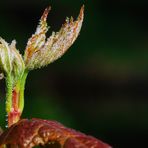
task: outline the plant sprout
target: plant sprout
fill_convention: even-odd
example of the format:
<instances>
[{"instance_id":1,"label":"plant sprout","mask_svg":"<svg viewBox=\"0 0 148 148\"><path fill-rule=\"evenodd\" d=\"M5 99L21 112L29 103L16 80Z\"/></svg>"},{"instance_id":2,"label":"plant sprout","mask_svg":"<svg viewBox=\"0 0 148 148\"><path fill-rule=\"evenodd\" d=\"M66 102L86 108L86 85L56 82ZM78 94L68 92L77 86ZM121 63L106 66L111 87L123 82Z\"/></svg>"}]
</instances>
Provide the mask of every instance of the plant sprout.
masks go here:
<instances>
[{"instance_id":1,"label":"plant sprout","mask_svg":"<svg viewBox=\"0 0 148 148\"><path fill-rule=\"evenodd\" d=\"M16 42L14 39L11 44L7 43L3 38L0 38L0 67L2 71L2 74L0 74L0 79L5 78L6 82L6 109L8 125L8 129L4 132L0 129L0 148L6 147L17 148L15 147L25 148L29 148L40 145L41 146L51 147L53 144L55 147L74 148L78 147L83 148L109 148L110 146L93 137L80 133L65 127L59 123L55 121L50 121L39 119L30 119L32 120L24 119L20 119L24 108L24 94L25 84L28 73L32 70L44 67L53 62L59 58L67 51L77 38L81 29L82 24L84 16L84 6L82 6L78 17L76 21L72 18L67 18L65 23L61 28L59 32L52 32L51 36L47 38L46 34L49 28L46 22L50 7L46 8L43 14L37 27L36 31L28 41L23 57L16 48Z\"/></svg>"}]
</instances>

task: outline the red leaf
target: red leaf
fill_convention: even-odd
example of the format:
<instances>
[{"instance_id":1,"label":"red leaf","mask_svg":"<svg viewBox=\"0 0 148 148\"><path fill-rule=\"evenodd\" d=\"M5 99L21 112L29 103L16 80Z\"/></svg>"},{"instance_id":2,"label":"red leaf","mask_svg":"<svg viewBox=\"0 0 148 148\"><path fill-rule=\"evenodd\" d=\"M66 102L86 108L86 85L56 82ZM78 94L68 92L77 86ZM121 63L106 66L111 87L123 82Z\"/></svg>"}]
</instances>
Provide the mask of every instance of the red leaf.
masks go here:
<instances>
[{"instance_id":1,"label":"red leaf","mask_svg":"<svg viewBox=\"0 0 148 148\"><path fill-rule=\"evenodd\" d=\"M30 120L24 119L13 125L6 131L0 136L0 147L4 145L4 144L14 146L12 147L27 148L31 148L38 145L43 146L51 147L54 146L54 148L60 148L58 147L69 148L111 148L110 146L95 138L76 131L65 127L61 124L55 121L51 121L39 119L32 119Z\"/></svg>"}]
</instances>

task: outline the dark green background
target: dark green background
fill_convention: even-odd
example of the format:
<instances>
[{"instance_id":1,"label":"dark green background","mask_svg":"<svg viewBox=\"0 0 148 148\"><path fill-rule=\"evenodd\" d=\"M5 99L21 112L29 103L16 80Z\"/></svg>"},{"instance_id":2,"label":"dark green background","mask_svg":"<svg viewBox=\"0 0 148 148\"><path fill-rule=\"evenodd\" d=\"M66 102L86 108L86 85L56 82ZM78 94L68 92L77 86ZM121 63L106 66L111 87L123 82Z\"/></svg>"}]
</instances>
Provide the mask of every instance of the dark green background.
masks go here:
<instances>
[{"instance_id":1,"label":"dark green background","mask_svg":"<svg viewBox=\"0 0 148 148\"><path fill-rule=\"evenodd\" d=\"M79 37L76 42L62 58L45 68L30 72L26 86L25 95L25 108L23 118L30 118L34 117L57 120L67 126L102 139L116 148L132 148L141 147L145 144L146 148L148 133L148 13L148 1L116 0L87 0L83 1L77 0L72 1L68 0L32 0L26 1L22 0L0 0L0 36L4 38L9 42L16 38L18 48L23 54L27 40L35 31L39 19L43 11L48 5L52 5L52 10L48 18L48 23L51 27L49 33L53 30L58 31L64 21L66 16L77 16L81 5L85 3L85 17L83 26ZM4 126L5 115L4 110L4 79L0 83L0 123Z\"/></svg>"}]
</instances>

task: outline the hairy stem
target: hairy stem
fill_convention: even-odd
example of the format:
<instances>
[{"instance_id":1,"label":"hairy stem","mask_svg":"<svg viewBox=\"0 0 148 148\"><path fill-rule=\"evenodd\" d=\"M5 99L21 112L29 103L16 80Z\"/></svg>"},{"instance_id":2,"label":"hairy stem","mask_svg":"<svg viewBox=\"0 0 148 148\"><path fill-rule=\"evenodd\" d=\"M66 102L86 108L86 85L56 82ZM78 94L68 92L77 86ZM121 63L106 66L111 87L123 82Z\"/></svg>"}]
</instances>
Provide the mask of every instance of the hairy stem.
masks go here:
<instances>
[{"instance_id":1,"label":"hairy stem","mask_svg":"<svg viewBox=\"0 0 148 148\"><path fill-rule=\"evenodd\" d=\"M13 84L12 79L10 74L9 73L6 77L6 111L8 114L11 110L12 102L12 96Z\"/></svg>"},{"instance_id":2,"label":"hairy stem","mask_svg":"<svg viewBox=\"0 0 148 148\"><path fill-rule=\"evenodd\" d=\"M24 105L24 93L25 83L28 72L26 70L20 79L16 80L18 81L14 83L16 84L13 84L13 80L11 76L9 75L7 75L6 80L7 88L6 93L7 91L6 98L6 110L8 117L8 127L9 127L15 123L19 121L20 118L23 111Z\"/></svg>"}]
</instances>

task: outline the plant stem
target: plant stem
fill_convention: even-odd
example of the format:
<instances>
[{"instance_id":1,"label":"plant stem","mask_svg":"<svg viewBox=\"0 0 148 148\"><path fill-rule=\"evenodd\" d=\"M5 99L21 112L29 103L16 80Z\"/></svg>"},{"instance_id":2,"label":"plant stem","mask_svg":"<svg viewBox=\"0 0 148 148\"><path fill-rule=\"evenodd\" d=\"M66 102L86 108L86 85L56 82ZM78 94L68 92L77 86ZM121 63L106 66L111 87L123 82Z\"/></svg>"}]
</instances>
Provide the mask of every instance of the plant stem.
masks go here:
<instances>
[{"instance_id":1,"label":"plant stem","mask_svg":"<svg viewBox=\"0 0 148 148\"><path fill-rule=\"evenodd\" d=\"M11 76L12 75L7 75L6 78L7 89L6 92L7 93L6 96L6 110L8 117L7 116L8 120L8 127L9 127L15 123L19 121L20 118L23 111L24 105L24 95L25 83L28 72L26 70L21 77L17 80L18 81L14 83L16 84L13 84L13 80Z\"/></svg>"},{"instance_id":2,"label":"plant stem","mask_svg":"<svg viewBox=\"0 0 148 148\"><path fill-rule=\"evenodd\" d=\"M11 76L9 73L6 77L6 111L8 114L11 110L12 102L12 95L13 83L11 77Z\"/></svg>"},{"instance_id":3,"label":"plant stem","mask_svg":"<svg viewBox=\"0 0 148 148\"><path fill-rule=\"evenodd\" d=\"M19 104L19 108L22 114L24 107L24 92L25 88L26 80L28 73L28 72L29 71L25 70L21 80L20 89L20 95Z\"/></svg>"}]
</instances>

